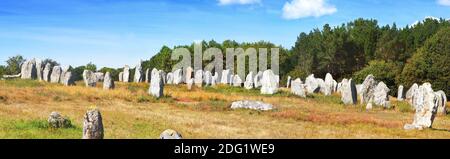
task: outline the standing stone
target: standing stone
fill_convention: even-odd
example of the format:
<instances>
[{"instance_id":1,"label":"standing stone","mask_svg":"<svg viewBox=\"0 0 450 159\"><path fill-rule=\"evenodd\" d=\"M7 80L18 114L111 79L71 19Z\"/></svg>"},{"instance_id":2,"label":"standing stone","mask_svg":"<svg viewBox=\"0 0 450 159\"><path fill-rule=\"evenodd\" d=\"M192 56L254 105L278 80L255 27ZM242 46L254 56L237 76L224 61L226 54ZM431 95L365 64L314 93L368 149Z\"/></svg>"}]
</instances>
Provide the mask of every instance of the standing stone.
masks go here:
<instances>
[{"instance_id":1,"label":"standing stone","mask_svg":"<svg viewBox=\"0 0 450 159\"><path fill-rule=\"evenodd\" d=\"M178 69L174 71L173 74L173 84L177 85L182 83L183 81L182 69Z\"/></svg>"},{"instance_id":2,"label":"standing stone","mask_svg":"<svg viewBox=\"0 0 450 159\"><path fill-rule=\"evenodd\" d=\"M277 83L275 75L272 70L265 70L262 76L261 83L262 85L261 90L261 94L274 94L278 92Z\"/></svg>"},{"instance_id":3,"label":"standing stone","mask_svg":"<svg viewBox=\"0 0 450 159\"><path fill-rule=\"evenodd\" d=\"M207 86L211 85L213 78L212 80L213 76L212 78L212 73L209 71L205 71L203 77L203 81L205 84L205 86Z\"/></svg>"},{"instance_id":4,"label":"standing stone","mask_svg":"<svg viewBox=\"0 0 450 159\"><path fill-rule=\"evenodd\" d=\"M233 86L238 87L242 87L242 82L243 84L242 80L239 75L235 75L233 79Z\"/></svg>"},{"instance_id":5,"label":"standing stone","mask_svg":"<svg viewBox=\"0 0 450 159\"><path fill-rule=\"evenodd\" d=\"M104 75L103 89L106 90L114 89L115 88L115 84L112 78L111 77L110 72L106 72L105 77Z\"/></svg>"},{"instance_id":6,"label":"standing stone","mask_svg":"<svg viewBox=\"0 0 450 159\"><path fill-rule=\"evenodd\" d=\"M338 90L338 84L336 80L333 80L333 92L337 92Z\"/></svg>"},{"instance_id":7,"label":"standing stone","mask_svg":"<svg viewBox=\"0 0 450 159\"><path fill-rule=\"evenodd\" d=\"M36 72L38 81L43 81L43 75L44 65L40 59L36 59Z\"/></svg>"},{"instance_id":8,"label":"standing stone","mask_svg":"<svg viewBox=\"0 0 450 159\"><path fill-rule=\"evenodd\" d=\"M141 63L140 63L135 67L134 82L137 83L143 82L143 78L142 74L143 76L143 71L141 65Z\"/></svg>"},{"instance_id":9,"label":"standing stone","mask_svg":"<svg viewBox=\"0 0 450 159\"><path fill-rule=\"evenodd\" d=\"M407 130L416 129L421 130L425 128L431 128L435 117L437 112L438 106L436 102L435 103L436 98L435 94L432 89L430 83L424 83L423 85L419 87L414 98L414 102L416 110L415 111L414 120L412 124L406 124L403 128Z\"/></svg>"},{"instance_id":10,"label":"standing stone","mask_svg":"<svg viewBox=\"0 0 450 159\"><path fill-rule=\"evenodd\" d=\"M215 72L214 76L212 76L211 85L211 86L215 86L216 84L217 82L218 84L218 80L219 76L218 72Z\"/></svg>"},{"instance_id":11,"label":"standing stone","mask_svg":"<svg viewBox=\"0 0 450 159\"><path fill-rule=\"evenodd\" d=\"M190 90L192 89L192 86L194 82L194 79L192 78L188 80L187 80L186 84L187 82L187 89Z\"/></svg>"},{"instance_id":12,"label":"standing stone","mask_svg":"<svg viewBox=\"0 0 450 159\"><path fill-rule=\"evenodd\" d=\"M438 90L440 91L435 92L438 108L437 113L444 115L448 114L447 113L446 107L447 99L445 92L442 91L442 90Z\"/></svg>"},{"instance_id":13,"label":"standing stone","mask_svg":"<svg viewBox=\"0 0 450 159\"><path fill-rule=\"evenodd\" d=\"M331 95L331 91L329 87L328 88L324 80L320 78L316 78L316 81L319 87L319 89L320 93L325 94L323 95L327 96Z\"/></svg>"},{"instance_id":14,"label":"standing stone","mask_svg":"<svg viewBox=\"0 0 450 159\"><path fill-rule=\"evenodd\" d=\"M361 104L366 103L371 103L374 99L374 92L376 85L377 87L377 82L375 81L375 77L371 74L367 76L362 84L361 88L360 89L360 98Z\"/></svg>"},{"instance_id":15,"label":"standing stone","mask_svg":"<svg viewBox=\"0 0 450 159\"><path fill-rule=\"evenodd\" d=\"M29 60L22 64L21 69L21 79L36 79L37 77L36 63L35 59L31 59L33 60Z\"/></svg>"},{"instance_id":16,"label":"standing stone","mask_svg":"<svg viewBox=\"0 0 450 159\"><path fill-rule=\"evenodd\" d=\"M291 92L296 95L301 97L306 98L306 90L305 86L301 80L300 78L295 79L297 80L292 81L291 86Z\"/></svg>"},{"instance_id":17,"label":"standing stone","mask_svg":"<svg viewBox=\"0 0 450 159\"><path fill-rule=\"evenodd\" d=\"M167 75L166 72L162 71L164 70L159 70L162 77L163 84L167 84L167 77L166 79Z\"/></svg>"},{"instance_id":18,"label":"standing stone","mask_svg":"<svg viewBox=\"0 0 450 159\"><path fill-rule=\"evenodd\" d=\"M408 91L406 93L405 98L412 106L412 103L413 97L415 93L418 89L419 88L418 84L414 83Z\"/></svg>"},{"instance_id":19,"label":"standing stone","mask_svg":"<svg viewBox=\"0 0 450 159\"><path fill-rule=\"evenodd\" d=\"M377 86L375 87L374 92L374 101L373 101L375 105L381 106L385 108L390 108L389 96L389 92L390 90L386 85L384 82L379 82Z\"/></svg>"},{"instance_id":20,"label":"standing stone","mask_svg":"<svg viewBox=\"0 0 450 159\"><path fill-rule=\"evenodd\" d=\"M286 88L290 88L291 80L291 76L288 76L287 81Z\"/></svg>"},{"instance_id":21,"label":"standing stone","mask_svg":"<svg viewBox=\"0 0 450 159\"><path fill-rule=\"evenodd\" d=\"M59 83L64 84L65 75L66 73L69 69L69 67L64 68L64 70L61 66L61 71L62 69L61 73Z\"/></svg>"},{"instance_id":22,"label":"standing stone","mask_svg":"<svg viewBox=\"0 0 450 159\"><path fill-rule=\"evenodd\" d=\"M123 72L124 72L123 75L123 82L128 83L130 79L130 67L127 65L125 65Z\"/></svg>"},{"instance_id":23,"label":"standing stone","mask_svg":"<svg viewBox=\"0 0 450 159\"><path fill-rule=\"evenodd\" d=\"M157 98L159 98L163 96L164 89L163 72L162 70L158 71L155 67L152 71L150 86L149 90L149 94Z\"/></svg>"},{"instance_id":24,"label":"standing stone","mask_svg":"<svg viewBox=\"0 0 450 159\"><path fill-rule=\"evenodd\" d=\"M202 70L198 70L195 72L194 81L195 85L198 87L202 87L203 81L203 72Z\"/></svg>"},{"instance_id":25,"label":"standing stone","mask_svg":"<svg viewBox=\"0 0 450 159\"><path fill-rule=\"evenodd\" d=\"M249 72L249 73L246 77L246 82L245 80L244 85L245 89L249 90L252 89L253 89L254 82L253 77L254 77L253 72Z\"/></svg>"},{"instance_id":26,"label":"standing stone","mask_svg":"<svg viewBox=\"0 0 450 159\"><path fill-rule=\"evenodd\" d=\"M160 139L182 139L182 135L176 131L171 129L168 129L164 131L160 134Z\"/></svg>"},{"instance_id":27,"label":"standing stone","mask_svg":"<svg viewBox=\"0 0 450 159\"><path fill-rule=\"evenodd\" d=\"M325 77L325 84L326 90L324 90L324 94L327 95L331 95L334 91L335 93L335 86L336 88L335 82L337 81L335 81L330 73L327 73Z\"/></svg>"},{"instance_id":28,"label":"standing stone","mask_svg":"<svg viewBox=\"0 0 450 159\"><path fill-rule=\"evenodd\" d=\"M96 85L97 79L96 79L97 77L92 71L88 70L84 70L83 75L83 79L85 83L85 86L88 87L95 87Z\"/></svg>"},{"instance_id":29,"label":"standing stone","mask_svg":"<svg viewBox=\"0 0 450 159\"><path fill-rule=\"evenodd\" d=\"M104 130L103 126L101 113L96 109L88 111L87 112L84 117L83 128L83 135L82 139L103 139L104 135Z\"/></svg>"},{"instance_id":30,"label":"standing stone","mask_svg":"<svg viewBox=\"0 0 450 159\"><path fill-rule=\"evenodd\" d=\"M72 126L71 123L71 121L69 119L62 116L57 112L52 112L49 117L47 121L48 121L50 127L55 128L68 128Z\"/></svg>"},{"instance_id":31,"label":"standing stone","mask_svg":"<svg viewBox=\"0 0 450 159\"><path fill-rule=\"evenodd\" d=\"M222 71L221 82L223 84L228 84L232 82L230 82L231 76L230 70L224 70Z\"/></svg>"},{"instance_id":32,"label":"standing stone","mask_svg":"<svg viewBox=\"0 0 450 159\"><path fill-rule=\"evenodd\" d=\"M47 82L50 82L50 78L51 72L52 70L50 62L49 64L48 62L45 66L44 70L43 71L43 80Z\"/></svg>"},{"instance_id":33,"label":"standing stone","mask_svg":"<svg viewBox=\"0 0 450 159\"><path fill-rule=\"evenodd\" d=\"M341 90L342 82L341 82L337 84L337 92L340 93L341 93L340 88ZM345 78L344 77L344 79L345 79Z\"/></svg>"},{"instance_id":34,"label":"standing stone","mask_svg":"<svg viewBox=\"0 0 450 159\"><path fill-rule=\"evenodd\" d=\"M254 87L257 88L261 87L261 81L263 73L264 72L259 71L254 78Z\"/></svg>"},{"instance_id":35,"label":"standing stone","mask_svg":"<svg viewBox=\"0 0 450 159\"><path fill-rule=\"evenodd\" d=\"M62 80L64 85L67 86L71 86L75 85L75 81L74 80L71 72L65 72L64 75L64 79Z\"/></svg>"},{"instance_id":36,"label":"standing stone","mask_svg":"<svg viewBox=\"0 0 450 159\"><path fill-rule=\"evenodd\" d=\"M97 82L105 81L104 80L104 73L100 72L96 72L93 74L95 74Z\"/></svg>"},{"instance_id":37,"label":"standing stone","mask_svg":"<svg viewBox=\"0 0 450 159\"><path fill-rule=\"evenodd\" d=\"M361 94L361 92L362 84L357 84L356 87L357 91L357 95L360 96Z\"/></svg>"},{"instance_id":38,"label":"standing stone","mask_svg":"<svg viewBox=\"0 0 450 159\"><path fill-rule=\"evenodd\" d=\"M50 82L53 83L59 83L60 78L62 71L61 67L59 66L54 66L50 77Z\"/></svg>"},{"instance_id":39,"label":"standing stone","mask_svg":"<svg viewBox=\"0 0 450 159\"><path fill-rule=\"evenodd\" d=\"M347 81L346 80L345 78L342 82L341 91L341 100L345 105L349 105L351 104L355 105L357 102L357 97L356 86L352 79L351 79Z\"/></svg>"},{"instance_id":40,"label":"standing stone","mask_svg":"<svg viewBox=\"0 0 450 159\"><path fill-rule=\"evenodd\" d=\"M145 76L145 83L149 83L151 79L151 74L150 69L146 69Z\"/></svg>"},{"instance_id":41,"label":"standing stone","mask_svg":"<svg viewBox=\"0 0 450 159\"><path fill-rule=\"evenodd\" d=\"M397 100L399 101L403 101L405 97L404 98L405 94L404 93L404 89L403 85L401 85L398 87Z\"/></svg>"},{"instance_id":42,"label":"standing stone","mask_svg":"<svg viewBox=\"0 0 450 159\"><path fill-rule=\"evenodd\" d=\"M309 75L306 79L305 82L305 84L307 89L307 93L310 94L317 93L320 89L319 84L317 82L316 77L315 79L314 74Z\"/></svg>"},{"instance_id":43,"label":"standing stone","mask_svg":"<svg viewBox=\"0 0 450 159\"><path fill-rule=\"evenodd\" d=\"M166 80L167 78L167 84L173 84L173 73L168 73L167 76Z\"/></svg>"},{"instance_id":44,"label":"standing stone","mask_svg":"<svg viewBox=\"0 0 450 159\"><path fill-rule=\"evenodd\" d=\"M119 82L123 82L123 78L124 72L120 72L118 76L119 76L118 79L119 77Z\"/></svg>"},{"instance_id":45,"label":"standing stone","mask_svg":"<svg viewBox=\"0 0 450 159\"><path fill-rule=\"evenodd\" d=\"M194 70L193 69L193 68L189 66L189 67L186 68L185 73L185 81L187 81L191 79L192 79L192 75Z\"/></svg>"},{"instance_id":46,"label":"standing stone","mask_svg":"<svg viewBox=\"0 0 450 159\"><path fill-rule=\"evenodd\" d=\"M231 74L229 81L228 79L229 83L228 83L231 87L234 83L233 80L234 80L234 76L236 75Z\"/></svg>"}]
</instances>

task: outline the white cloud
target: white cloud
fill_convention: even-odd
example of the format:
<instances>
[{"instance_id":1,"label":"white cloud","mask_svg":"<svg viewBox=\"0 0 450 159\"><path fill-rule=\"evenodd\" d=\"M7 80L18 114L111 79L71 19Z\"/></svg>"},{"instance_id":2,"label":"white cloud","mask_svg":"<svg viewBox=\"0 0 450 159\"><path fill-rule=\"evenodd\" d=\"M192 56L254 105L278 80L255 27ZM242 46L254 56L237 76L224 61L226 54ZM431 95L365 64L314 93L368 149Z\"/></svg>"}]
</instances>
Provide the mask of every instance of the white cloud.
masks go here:
<instances>
[{"instance_id":1,"label":"white cloud","mask_svg":"<svg viewBox=\"0 0 450 159\"><path fill-rule=\"evenodd\" d=\"M248 4L256 4L261 2L261 0L219 0L219 5L224 5L239 4L245 5Z\"/></svg>"},{"instance_id":2,"label":"white cloud","mask_svg":"<svg viewBox=\"0 0 450 159\"><path fill-rule=\"evenodd\" d=\"M423 22L428 19L437 20L441 20L439 18L431 16L427 16L422 20L418 20L413 23L413 24L410 25L413 26L414 26L418 24L419 22Z\"/></svg>"},{"instance_id":3,"label":"white cloud","mask_svg":"<svg viewBox=\"0 0 450 159\"><path fill-rule=\"evenodd\" d=\"M450 6L450 0L437 0L438 4L446 6Z\"/></svg>"},{"instance_id":4,"label":"white cloud","mask_svg":"<svg viewBox=\"0 0 450 159\"><path fill-rule=\"evenodd\" d=\"M288 19L297 19L314 16L315 17L319 17L325 15L329 15L334 13L338 11L337 10L336 7L327 3L326 0L292 0L291 2L287 2L284 4L283 11L283 18Z\"/></svg>"}]
</instances>

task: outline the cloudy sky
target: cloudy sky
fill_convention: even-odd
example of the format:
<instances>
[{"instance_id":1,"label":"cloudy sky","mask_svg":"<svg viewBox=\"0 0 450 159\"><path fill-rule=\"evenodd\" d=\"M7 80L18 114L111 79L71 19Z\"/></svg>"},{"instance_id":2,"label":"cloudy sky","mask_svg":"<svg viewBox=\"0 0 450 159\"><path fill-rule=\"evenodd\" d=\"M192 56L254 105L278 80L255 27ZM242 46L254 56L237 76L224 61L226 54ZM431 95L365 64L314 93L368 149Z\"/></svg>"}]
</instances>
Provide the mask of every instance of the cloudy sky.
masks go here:
<instances>
[{"instance_id":1,"label":"cloudy sky","mask_svg":"<svg viewBox=\"0 0 450 159\"><path fill-rule=\"evenodd\" d=\"M450 18L450 0L278 0L1 0L0 5L0 64L4 65L8 57L20 54L28 58L52 58L65 65L79 66L92 61L99 66L121 67L126 64L135 64L141 59L148 59L152 56L164 45L171 46L190 43L200 40L209 40L213 39L219 42L228 39L232 39L242 42L250 42L265 40L291 48L300 32L307 32L317 27L321 27L325 24L338 25L361 17L377 19L381 25L396 23L400 26L404 26L412 24L427 17L435 17Z\"/></svg>"}]
</instances>

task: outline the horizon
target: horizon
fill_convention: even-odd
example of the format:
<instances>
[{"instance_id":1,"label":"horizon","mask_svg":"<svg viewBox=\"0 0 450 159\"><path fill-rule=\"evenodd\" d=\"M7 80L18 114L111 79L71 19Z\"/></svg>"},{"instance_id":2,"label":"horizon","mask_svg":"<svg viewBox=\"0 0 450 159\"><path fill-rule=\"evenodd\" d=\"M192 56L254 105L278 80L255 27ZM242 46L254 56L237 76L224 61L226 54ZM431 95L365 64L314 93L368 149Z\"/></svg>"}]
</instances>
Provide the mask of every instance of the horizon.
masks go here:
<instances>
[{"instance_id":1,"label":"horizon","mask_svg":"<svg viewBox=\"0 0 450 159\"><path fill-rule=\"evenodd\" d=\"M225 40L234 40L238 42L248 42L267 41L288 49L292 47L301 32L308 32L316 28L321 29L324 24L335 26L360 18L377 20L380 26L396 23L398 27L412 25L429 17L450 19L450 0L432 0L428 1L414 0L410 1L370 0L347 1L327 0L286 0L282 1L266 0L192 0L186 1L172 0L168 1L156 0L151 2L140 0L131 2L120 0L98 0L94 1L80 0L65 2L50 0L39 1L35 0L18 1L6 0L0 8L0 50L0 65L5 65L8 58L19 54L27 59L34 58L50 58L57 61L63 66L80 66L92 62L99 68L106 67L120 68L126 65L134 66L141 60L148 60L158 52L162 46L174 47L180 45L188 45L196 41L207 40L214 40L220 43Z\"/></svg>"}]
</instances>

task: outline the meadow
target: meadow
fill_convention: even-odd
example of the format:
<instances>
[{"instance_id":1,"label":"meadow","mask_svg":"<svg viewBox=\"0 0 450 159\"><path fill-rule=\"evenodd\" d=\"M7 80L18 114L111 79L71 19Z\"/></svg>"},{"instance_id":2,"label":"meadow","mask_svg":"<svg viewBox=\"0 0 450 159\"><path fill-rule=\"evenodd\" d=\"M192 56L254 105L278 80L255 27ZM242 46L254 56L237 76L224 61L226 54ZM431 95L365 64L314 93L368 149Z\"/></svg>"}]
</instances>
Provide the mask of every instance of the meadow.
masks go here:
<instances>
[{"instance_id":1,"label":"meadow","mask_svg":"<svg viewBox=\"0 0 450 159\"><path fill-rule=\"evenodd\" d=\"M66 86L30 80L0 80L0 138L46 138L78 139L82 137L83 118L85 111L96 106L102 114L106 139L136 138L141 139L157 139L162 131L169 128L179 131L185 139L198 138L205 139L218 138L222 139L259 138L267 139L278 138L284 139L323 138L361 138L365 139L380 138L396 139L403 138L450 138L450 115L438 115L434 121L433 128L420 131L409 131L403 130L403 125L413 121L414 112L409 104L391 99L393 109L376 108L368 112L363 105L349 106L342 105L338 93L331 96L315 95L309 95L306 99L292 95L288 89L283 89L276 95L260 95L258 90L250 90L222 85L210 87L187 89L186 85L166 85L164 89L164 97L157 99L148 95L147 91L149 86L145 83L124 83L116 82L116 89L107 91L102 89L102 83L97 83L97 88L86 88L83 82L77 82L77 86ZM229 108L232 102L239 100L259 100L273 104L276 109L271 111L239 110L233 110ZM71 120L73 127L61 129L50 128L47 123L47 119L52 111L57 111Z\"/></svg>"}]
</instances>

